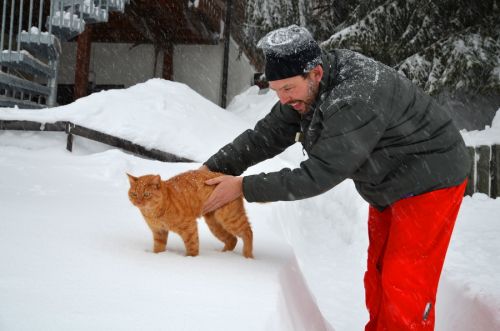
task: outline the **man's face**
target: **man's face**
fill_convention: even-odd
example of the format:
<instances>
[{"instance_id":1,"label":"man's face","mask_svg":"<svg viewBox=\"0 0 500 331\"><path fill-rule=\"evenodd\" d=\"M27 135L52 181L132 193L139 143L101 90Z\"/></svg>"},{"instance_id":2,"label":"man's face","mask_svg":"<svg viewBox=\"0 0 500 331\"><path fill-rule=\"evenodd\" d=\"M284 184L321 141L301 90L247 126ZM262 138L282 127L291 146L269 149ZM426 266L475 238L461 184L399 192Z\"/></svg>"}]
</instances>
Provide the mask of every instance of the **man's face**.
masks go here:
<instances>
[{"instance_id":1,"label":"man's face","mask_svg":"<svg viewBox=\"0 0 500 331\"><path fill-rule=\"evenodd\" d=\"M280 80L270 81L268 86L277 93L280 103L289 105L301 114L304 114L308 112L318 93L320 81L323 73L321 66L318 66L308 73L306 78L300 75Z\"/></svg>"}]
</instances>

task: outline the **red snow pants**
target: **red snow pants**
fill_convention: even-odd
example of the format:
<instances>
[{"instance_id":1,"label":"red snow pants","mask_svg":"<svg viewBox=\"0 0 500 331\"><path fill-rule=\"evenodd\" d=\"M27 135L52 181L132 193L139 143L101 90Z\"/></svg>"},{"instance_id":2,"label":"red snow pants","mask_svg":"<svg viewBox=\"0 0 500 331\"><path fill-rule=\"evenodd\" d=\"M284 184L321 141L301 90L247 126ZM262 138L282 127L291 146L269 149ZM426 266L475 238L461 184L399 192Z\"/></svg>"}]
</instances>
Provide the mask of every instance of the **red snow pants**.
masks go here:
<instances>
[{"instance_id":1,"label":"red snow pants","mask_svg":"<svg viewBox=\"0 0 500 331\"><path fill-rule=\"evenodd\" d=\"M364 277L366 304L371 318L365 327L365 331L434 330L436 292L447 249L464 193L466 181L459 185L400 200L381 211L370 206L368 224L369 240L367 270Z\"/></svg>"}]
</instances>

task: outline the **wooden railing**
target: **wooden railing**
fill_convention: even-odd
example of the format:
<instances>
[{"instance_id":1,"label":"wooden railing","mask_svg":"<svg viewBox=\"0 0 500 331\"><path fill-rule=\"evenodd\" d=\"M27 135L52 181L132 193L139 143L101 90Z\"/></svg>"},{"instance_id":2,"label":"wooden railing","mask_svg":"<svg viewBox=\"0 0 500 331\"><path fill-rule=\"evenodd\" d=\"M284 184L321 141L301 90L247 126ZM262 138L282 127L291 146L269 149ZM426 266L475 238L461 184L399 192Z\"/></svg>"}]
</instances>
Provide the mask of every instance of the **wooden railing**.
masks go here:
<instances>
[{"instance_id":1,"label":"wooden railing","mask_svg":"<svg viewBox=\"0 0 500 331\"><path fill-rule=\"evenodd\" d=\"M468 185L466 191L466 195L471 195L474 193L483 193L493 198L500 197L500 145L494 145L490 146L484 145L483 146L467 147L471 158L473 160L469 177Z\"/></svg>"},{"instance_id":2,"label":"wooden railing","mask_svg":"<svg viewBox=\"0 0 500 331\"><path fill-rule=\"evenodd\" d=\"M170 153L155 149L149 149L122 138L117 137L94 130L77 125L70 122L60 121L53 123L41 123L32 121L0 120L0 130L42 131L48 131L67 132L66 150L72 151L73 147L73 135L79 136L106 144L142 156L156 160L167 162L193 162L193 161Z\"/></svg>"}]
</instances>

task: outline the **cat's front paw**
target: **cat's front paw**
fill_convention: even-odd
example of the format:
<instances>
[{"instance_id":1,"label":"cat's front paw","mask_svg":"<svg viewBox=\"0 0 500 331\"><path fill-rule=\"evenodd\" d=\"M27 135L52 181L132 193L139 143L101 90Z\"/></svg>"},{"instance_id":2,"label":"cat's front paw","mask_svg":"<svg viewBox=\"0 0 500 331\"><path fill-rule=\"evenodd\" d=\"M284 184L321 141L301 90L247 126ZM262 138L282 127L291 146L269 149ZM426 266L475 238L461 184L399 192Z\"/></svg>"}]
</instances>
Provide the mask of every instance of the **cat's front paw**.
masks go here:
<instances>
[{"instance_id":1,"label":"cat's front paw","mask_svg":"<svg viewBox=\"0 0 500 331\"><path fill-rule=\"evenodd\" d=\"M199 253L199 251L197 250L190 250L192 251L187 251L185 255L188 256L194 257L198 255Z\"/></svg>"},{"instance_id":2,"label":"cat's front paw","mask_svg":"<svg viewBox=\"0 0 500 331\"><path fill-rule=\"evenodd\" d=\"M153 253L160 253L166 251L166 248L154 248L153 251Z\"/></svg>"}]
</instances>

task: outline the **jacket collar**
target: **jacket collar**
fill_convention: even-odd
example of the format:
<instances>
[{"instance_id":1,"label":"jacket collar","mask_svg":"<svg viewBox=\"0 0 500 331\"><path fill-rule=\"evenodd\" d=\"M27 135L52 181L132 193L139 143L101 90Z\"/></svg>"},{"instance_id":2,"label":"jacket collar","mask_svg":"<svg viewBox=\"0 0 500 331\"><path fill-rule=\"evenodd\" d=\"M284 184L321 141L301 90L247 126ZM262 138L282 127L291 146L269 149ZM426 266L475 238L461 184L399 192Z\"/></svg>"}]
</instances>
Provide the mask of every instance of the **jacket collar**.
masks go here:
<instances>
[{"instance_id":1,"label":"jacket collar","mask_svg":"<svg viewBox=\"0 0 500 331\"><path fill-rule=\"evenodd\" d=\"M322 51L323 72L323 76L320 82L320 87L318 97L325 93L329 93L333 87L335 77L337 73L337 56L335 51L328 53Z\"/></svg>"},{"instance_id":2,"label":"jacket collar","mask_svg":"<svg viewBox=\"0 0 500 331\"><path fill-rule=\"evenodd\" d=\"M334 80L337 70L337 57L334 51L327 53L324 51L322 51L322 58L323 76L320 82L318 93L313 104L311 108L312 111L307 113L311 115L315 112L316 108L322 104L326 100L327 96L331 93L334 85Z\"/></svg>"}]
</instances>

